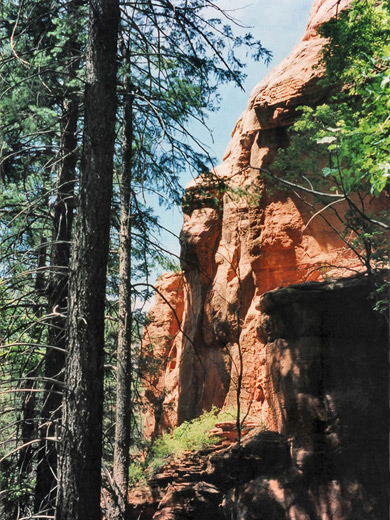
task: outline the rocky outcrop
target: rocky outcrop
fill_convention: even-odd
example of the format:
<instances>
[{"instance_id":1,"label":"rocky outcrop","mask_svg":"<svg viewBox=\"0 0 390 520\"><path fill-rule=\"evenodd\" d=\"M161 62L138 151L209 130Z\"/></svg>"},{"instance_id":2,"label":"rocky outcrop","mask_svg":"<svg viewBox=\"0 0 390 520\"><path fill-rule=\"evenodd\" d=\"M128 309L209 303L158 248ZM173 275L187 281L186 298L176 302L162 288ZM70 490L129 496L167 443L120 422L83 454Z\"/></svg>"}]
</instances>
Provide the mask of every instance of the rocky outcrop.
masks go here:
<instances>
[{"instance_id":1,"label":"rocky outcrop","mask_svg":"<svg viewBox=\"0 0 390 520\"><path fill-rule=\"evenodd\" d=\"M172 460L143 487L131 491L129 498L132 509L130 519L145 520L212 519L219 520L230 519L235 500L234 490L262 474L271 476L288 468L290 459L288 445L284 438L273 432L262 432L255 429L243 442L239 451L232 445L221 448L217 446L193 453L186 453Z\"/></svg>"},{"instance_id":2,"label":"rocky outcrop","mask_svg":"<svg viewBox=\"0 0 390 520\"><path fill-rule=\"evenodd\" d=\"M145 388L144 397L144 430L147 437L152 438L166 430L171 429L177 424L176 417L164 412L163 407L170 410L178 398L178 372L176 368L177 355L176 346L184 311L185 291L185 281L182 273L167 273L158 280L155 285L155 304L148 317L149 322L145 329L141 348L142 352L140 358L144 364L141 368L144 375L143 384Z\"/></svg>"},{"instance_id":3,"label":"rocky outcrop","mask_svg":"<svg viewBox=\"0 0 390 520\"><path fill-rule=\"evenodd\" d=\"M214 432L224 443L201 452L184 454L170 461L144 488L131 490L132 518L143 520L208 519L229 520L386 520L389 509L389 420L388 323L373 309L371 280L359 273L360 265L334 230L340 225L330 209L325 215L331 227L295 194L271 187L260 171L271 166L278 148L288 143L286 129L294 119L297 105L320 103L328 94L318 82L322 69L315 68L323 43L315 29L350 1L316 0L303 40L252 92L248 107L238 121L223 162L215 171L197 178L187 187L181 242L182 273L164 275L158 282L154 318L146 329L142 347L154 363L145 392L146 434L152 437L215 406L236 409L239 404L248 424L238 450L234 422L217 424ZM269 431L261 431L253 425L265 424Z\"/></svg>"},{"instance_id":4,"label":"rocky outcrop","mask_svg":"<svg viewBox=\"0 0 390 520\"><path fill-rule=\"evenodd\" d=\"M260 334L266 343L268 369L270 376L267 390L276 428L289 439L293 465L301 474L301 488L315 499L314 515L306 508L307 518L336 519L372 519L389 518L389 372L387 363L389 342L388 325L385 319L372 310L371 289L369 280L358 277L333 283L307 283L263 294L260 305L262 312Z\"/></svg>"},{"instance_id":5,"label":"rocky outcrop","mask_svg":"<svg viewBox=\"0 0 390 520\"><path fill-rule=\"evenodd\" d=\"M369 281L362 276L331 283L309 282L265 293L260 300L261 319L258 332L265 346L268 377L264 384L265 399L269 401L274 423L278 431L264 431L254 428L243 438L240 450L234 443L226 447L215 446L201 452L184 454L173 459L150 480L148 486L130 492L130 502L133 507L131 518L143 520L211 519L222 520L386 520L389 509L389 415L388 330L384 319L371 309Z\"/></svg>"},{"instance_id":6,"label":"rocky outcrop","mask_svg":"<svg viewBox=\"0 0 390 520\"><path fill-rule=\"evenodd\" d=\"M248 414L265 420L271 428L276 428L265 387L268 376L267 355L264 343L258 333L261 312L259 308L260 297L267 291L294 283L348 275L360 267L352 253L346 249L342 240L320 216L312 219L313 211L294 194L268 187L259 168L268 168L274 159L276 150L287 143L286 127L294 120L296 106L306 103L315 105L328 95L318 82L322 69L313 67L318 61L323 42L316 32L317 27L347 5L349 1L316 0L304 37L290 55L253 89L247 109L237 123L222 165L209 175L200 176L189 185L183 207L185 212L181 238L181 259L184 276L179 277L184 286L180 331L175 316L172 321L176 332L167 332L168 320L161 326L158 319L147 328L145 343L154 349L154 358L165 355L158 378L154 377L146 395L154 407L157 401L161 410L157 432L196 416L213 405L235 408L238 394L243 408ZM154 313L168 316L172 310L158 295ZM146 413L147 434L154 430L155 417ZM330 208L325 216L334 228L340 225ZM167 334L170 338L165 347L159 348ZM168 274L166 280L169 285L173 275Z\"/></svg>"}]
</instances>

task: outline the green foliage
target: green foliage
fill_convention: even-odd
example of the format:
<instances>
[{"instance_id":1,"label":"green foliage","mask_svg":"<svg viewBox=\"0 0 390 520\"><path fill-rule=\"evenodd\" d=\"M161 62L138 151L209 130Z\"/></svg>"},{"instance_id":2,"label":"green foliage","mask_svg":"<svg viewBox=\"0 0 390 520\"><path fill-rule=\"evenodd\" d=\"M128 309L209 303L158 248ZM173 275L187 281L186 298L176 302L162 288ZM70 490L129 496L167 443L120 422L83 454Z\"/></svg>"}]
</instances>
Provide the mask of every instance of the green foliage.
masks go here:
<instances>
[{"instance_id":1,"label":"green foliage","mask_svg":"<svg viewBox=\"0 0 390 520\"><path fill-rule=\"evenodd\" d=\"M329 108L332 112L332 126L325 126L322 131L322 142L328 138L328 149L333 163L329 169L324 172L339 177L347 194L368 188L369 192L377 196L390 184L390 117L390 15L388 3L366 0L353 3L352 8L341 13L340 18L323 25L322 34L330 40L324 50L323 62L326 67L325 83L331 85L335 83L346 85L341 92L330 101ZM318 114L318 109L313 114L314 119Z\"/></svg>"},{"instance_id":2,"label":"green foliage","mask_svg":"<svg viewBox=\"0 0 390 520\"><path fill-rule=\"evenodd\" d=\"M183 196L182 206L183 212L190 215L195 209L208 208L216 209L217 214L222 215L223 207L222 201L225 196L232 201L238 203L241 201L246 200L248 204L254 206L258 205L261 197L259 193L257 182L252 183L248 183L242 186L233 186L226 180L217 176L213 171L202 175L202 183L186 191L184 198Z\"/></svg>"},{"instance_id":3,"label":"green foliage","mask_svg":"<svg viewBox=\"0 0 390 520\"><path fill-rule=\"evenodd\" d=\"M193 420L184 422L171 433L165 433L162 437L158 438L154 445L148 450L148 454L144 463L136 457L130 467L130 479L133 484L141 484L145 482L145 471L150 474L156 471L164 465L169 457L189 451L196 451L216 443L219 439L209 436L208 432L214 427L216 422L227 420L235 420L235 414L228 411L220 411L217 407L213 406L209 412L204 411L201 416Z\"/></svg>"},{"instance_id":4,"label":"green foliage","mask_svg":"<svg viewBox=\"0 0 390 520\"><path fill-rule=\"evenodd\" d=\"M214 406L209 412L204 411L201 416L190 421L185 421L172 432L164 435L156 441L153 451L156 458L164 460L171 455L187 451L198 450L209 445L215 444L215 438L209 437L208 431L214 427L215 422L230 419L234 419L234 414L227 412L220 412L218 408Z\"/></svg>"},{"instance_id":5,"label":"green foliage","mask_svg":"<svg viewBox=\"0 0 390 520\"><path fill-rule=\"evenodd\" d=\"M23 10L16 1L8 0L1 3L0 10L1 19L0 26L0 65L2 94L0 100L1 121L0 130L0 147L2 152L0 181L7 182L14 179L25 180L32 172L39 177L53 169L59 152L60 122L62 103L65 97L76 93L81 94L83 75L82 59L86 38L85 26L86 6L76 5L78 0L73 0L74 8L70 10L63 2L56 5L45 0L37 3L33 0L23 1ZM74 49L79 49L80 58L75 60L69 51L70 41ZM69 72L69 65L72 61L73 69L78 69L79 77L72 77Z\"/></svg>"},{"instance_id":6,"label":"green foliage","mask_svg":"<svg viewBox=\"0 0 390 520\"><path fill-rule=\"evenodd\" d=\"M312 190L314 196L313 209L323 216L321 209L329 206L343 222L342 238L358 256L369 273L385 267L389 261L387 236L390 225L389 215L383 212L379 215L372 213L368 195L378 197L390 188L390 48L388 44L390 35L390 14L388 4L365 0L357 2L321 28L321 33L329 39L324 51L322 61L326 68L326 75L322 83L333 91L337 91L327 103L316 107L302 107L300 117L291 129L291 146L279 153L275 166L287 173L287 179ZM347 202L347 211L338 213L338 202Z\"/></svg>"},{"instance_id":7,"label":"green foliage","mask_svg":"<svg viewBox=\"0 0 390 520\"><path fill-rule=\"evenodd\" d=\"M390 31L388 21L389 5L388 1L362 0L355 0L350 8L341 12L337 16L319 28L319 33L328 40L323 49L322 63L326 66L326 76L323 83L331 86L335 84L344 85L351 87L358 86L365 79L360 72L371 66L370 59L379 57L390 41Z\"/></svg>"},{"instance_id":8,"label":"green foliage","mask_svg":"<svg viewBox=\"0 0 390 520\"><path fill-rule=\"evenodd\" d=\"M33 504L33 496L35 484L35 479L31 479L31 475L24 473L17 469L13 470L10 461L4 461L1 463L0 484L0 489L2 493L6 492L7 500L2 503L0 501L0 511L5 515L4 518L17 518L20 514L20 509L18 512L18 504L26 504L30 509ZM0 499L2 498L0 494Z\"/></svg>"}]
</instances>

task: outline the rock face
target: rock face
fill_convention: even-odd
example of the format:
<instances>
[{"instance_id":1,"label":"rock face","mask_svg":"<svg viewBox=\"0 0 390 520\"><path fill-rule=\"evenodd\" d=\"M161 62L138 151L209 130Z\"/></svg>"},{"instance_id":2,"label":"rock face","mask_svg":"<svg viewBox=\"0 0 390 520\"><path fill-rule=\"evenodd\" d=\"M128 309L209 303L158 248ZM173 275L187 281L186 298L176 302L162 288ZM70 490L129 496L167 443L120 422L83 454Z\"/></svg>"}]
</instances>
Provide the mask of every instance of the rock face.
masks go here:
<instances>
[{"instance_id":1,"label":"rock face","mask_svg":"<svg viewBox=\"0 0 390 520\"><path fill-rule=\"evenodd\" d=\"M227 447L216 447L197 453L188 453L172 460L150 480L148 487L131 491L130 502L133 507L130 519L149 520L207 519L221 520L385 520L389 516L389 413L388 334L386 322L370 308L370 287L367 278L358 277L332 283L309 282L265 293L259 302L262 315L259 332L266 349L265 363L269 376L263 387L278 432L252 430L243 439L239 451L234 443Z\"/></svg>"},{"instance_id":2,"label":"rock face","mask_svg":"<svg viewBox=\"0 0 390 520\"><path fill-rule=\"evenodd\" d=\"M269 431L250 430L243 438L240 450L233 444L215 447L204 452L185 454L167 464L144 488L131 491L132 517L142 520L208 519L223 520L386 520L389 510L389 416L388 327L372 309L370 280L358 274L359 264L334 231L319 216L315 217L297 196L268 186L259 169L271 167L277 149L287 143L286 128L293 122L297 105L319 103L328 95L318 83L321 69L315 68L323 43L315 28L351 3L346 0L316 0L303 40L281 64L253 89L247 109L237 123L223 162L212 174L199 177L187 187L181 242L182 274L167 273L158 281L154 319L146 329L142 347L152 365L145 393L145 432L150 438L215 406L236 409L240 407L249 425L265 423ZM215 430L220 437L234 441L234 425L220 424ZM327 220L337 229L337 220L329 209Z\"/></svg>"},{"instance_id":3,"label":"rock face","mask_svg":"<svg viewBox=\"0 0 390 520\"><path fill-rule=\"evenodd\" d=\"M146 376L144 383L146 387L144 403L144 415L145 419L144 426L145 436L153 438L160 433L177 425L175 417L163 412L163 406L168 410L178 400L178 372L176 368L177 353L176 344L183 316L185 298L184 293L185 281L182 273L167 273L155 283L155 305L149 315L150 323L145 329L142 345L142 354L141 358L145 358L148 368L145 372ZM169 387L169 394L165 393Z\"/></svg>"},{"instance_id":4,"label":"rock face","mask_svg":"<svg viewBox=\"0 0 390 520\"><path fill-rule=\"evenodd\" d=\"M287 143L286 127L293 121L296 106L306 103L314 105L324 99L327 93L318 84L321 69L313 69L319 58L323 41L316 33L316 28L347 5L350 1L316 0L302 41L283 62L279 65L252 91L247 109L237 123L223 162L211 176L201 176L188 186L184 208L185 214L181 237L181 259L184 276L169 274L159 281L162 291L167 284L166 302L158 294L154 314L158 317L147 329L144 348L154 349L154 358L163 357L159 374L153 373L146 395L154 407L158 404L157 424L154 412L146 413L146 430L148 434L166 429L196 416L213 405L237 408L238 393L242 409L250 415L266 421L271 428L277 428L273 413L269 413L271 396L267 394L266 385L269 376L265 345L258 332L261 315L259 304L261 295L267 291L294 283L348 275L359 265L340 239L320 217L312 218L312 213L295 195L268 189L259 169L271 166L277 148ZM171 310L180 307L180 332ZM337 228L337 220L329 208L328 219ZM184 286L179 295L169 284ZM246 196L240 196L237 190L247 189Z\"/></svg>"}]
</instances>

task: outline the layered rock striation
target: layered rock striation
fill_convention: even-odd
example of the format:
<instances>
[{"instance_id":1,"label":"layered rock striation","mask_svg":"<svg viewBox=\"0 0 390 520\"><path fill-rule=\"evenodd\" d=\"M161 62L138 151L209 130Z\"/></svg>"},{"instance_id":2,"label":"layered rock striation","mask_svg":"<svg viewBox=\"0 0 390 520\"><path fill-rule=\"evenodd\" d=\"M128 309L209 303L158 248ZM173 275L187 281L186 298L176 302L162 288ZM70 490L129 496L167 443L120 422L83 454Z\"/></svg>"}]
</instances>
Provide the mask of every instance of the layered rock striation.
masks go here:
<instances>
[{"instance_id":1,"label":"layered rock striation","mask_svg":"<svg viewBox=\"0 0 390 520\"><path fill-rule=\"evenodd\" d=\"M386 322L379 314L372 311L369 281L362 276L332 283L309 282L265 293L260 299L261 319L259 330L266 352L265 364L269 375L264 389L270 401L270 412L277 431L261 431L256 427L243 437L240 449L235 445L213 447L196 453L187 453L172 459L150 480L147 486L130 492L131 518L142 520L216 519L259 520L386 520L389 510L389 415L388 330Z\"/></svg>"},{"instance_id":2,"label":"layered rock striation","mask_svg":"<svg viewBox=\"0 0 390 520\"><path fill-rule=\"evenodd\" d=\"M319 83L322 72L316 65L324 42L315 31L319 25L350 4L348 0L315 0L306 32L299 46L251 92L248 107L237 123L223 162L215 171L194 180L187 188L184 204L184 222L180 238L182 273L167 273L157 283L156 304L151 313L152 321L146 328L142 348L152 366L145 389L145 434L151 438L215 406L241 411L249 426L238 449L233 424L217 424L216 435L233 442L174 458L143 488L131 491L132 517L143 520L207 519L276 520L386 520L389 510L389 418L388 323L373 309L371 280L359 273L362 267L335 231L340 224L330 209L326 214L327 223L292 192L283 191L268 182L262 171L271 168L278 148L288 145L287 127L294 121L298 105L321 103L329 94ZM261 431L252 425L265 424L269 431Z\"/></svg>"},{"instance_id":3,"label":"layered rock striation","mask_svg":"<svg viewBox=\"0 0 390 520\"><path fill-rule=\"evenodd\" d=\"M295 194L269 187L260 169L270 167L278 148L288 143L286 129L294 120L296 107L303 104L315 105L326 98L327 93L318 81L322 73L321 68L312 68L319 61L323 40L316 32L317 27L350 3L346 0L316 0L303 39L287 58L253 89L247 109L238 120L222 164L209 175L200 176L189 185L184 203L184 222L181 234L181 261L184 274L168 274L159 281L163 293L167 285L166 301L159 293L153 313L157 319L147 328L143 348L152 351L155 358L162 356L160 370L153 374L146 396L152 405L146 415L146 431L149 436L196 416L213 405L236 408L239 402L244 413L266 421L270 428L277 428L273 413L269 413L272 397L266 388L269 375L265 345L258 332L262 313L259 307L260 296L267 291L294 283L352 274L360 266L338 235L319 217L312 219L313 213ZM326 217L335 228L340 225L330 209ZM180 286L180 294L172 292L171 287ZM180 306L180 312L173 316L176 306ZM157 402L157 417L154 411Z\"/></svg>"}]
</instances>

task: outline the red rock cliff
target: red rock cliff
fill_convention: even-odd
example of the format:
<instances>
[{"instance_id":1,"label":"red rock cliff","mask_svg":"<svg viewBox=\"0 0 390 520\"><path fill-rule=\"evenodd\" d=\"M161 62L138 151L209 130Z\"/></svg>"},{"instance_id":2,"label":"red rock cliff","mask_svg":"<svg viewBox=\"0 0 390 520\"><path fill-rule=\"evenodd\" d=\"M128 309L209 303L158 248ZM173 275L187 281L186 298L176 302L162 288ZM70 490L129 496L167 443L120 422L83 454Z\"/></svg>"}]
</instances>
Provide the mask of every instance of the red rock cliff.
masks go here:
<instances>
[{"instance_id":1,"label":"red rock cliff","mask_svg":"<svg viewBox=\"0 0 390 520\"><path fill-rule=\"evenodd\" d=\"M270 428L280 430L281 424L271 407L275 400L274 390L271 384L264 341L259 334L262 312L259 306L261 294L279 287L311 280L320 280L324 265L356 267L356 262L335 233L319 218L309 219L312 215L294 194L267 190L267 183L256 168L267 168L272 164L277 148L286 143L286 127L292 123L297 105L319 103L328 95L318 83L321 70L312 66L318 62L323 42L316 32L316 28L349 4L349 0L315 0L309 22L303 39L287 58L253 89L247 109L238 120L223 162L210 177L198 177L187 188L184 222L181 234L181 260L184 274L168 274L160 280L159 287L167 295L165 300L159 297L153 312L157 320L147 328L144 344L155 346L155 356L164 356L159 374L151 383L146 394L152 404L161 403L156 418L153 411L147 412L146 430L149 435L194 417L212 406L236 407L238 390L243 411L266 422ZM234 196L236 188L246 188L251 196ZM338 269L326 275L338 277L348 274L348 270ZM218 190L219 180L231 189L221 195ZM177 316L181 321L181 331L177 325Z\"/></svg>"},{"instance_id":2,"label":"red rock cliff","mask_svg":"<svg viewBox=\"0 0 390 520\"><path fill-rule=\"evenodd\" d=\"M129 495L132 508L129 520L210 520L386 520L389 512L389 418L388 328L382 316L374 312L369 299L370 285L367 277L355 277L331 283L307 282L267 292L260 298L261 318L259 333L265 345L271 399L270 408L277 431L262 431L254 426L243 439L239 450L235 443L228 446L213 446L198 452L190 452L171 458L157 474L152 475L146 487L133 489Z\"/></svg>"}]
</instances>

